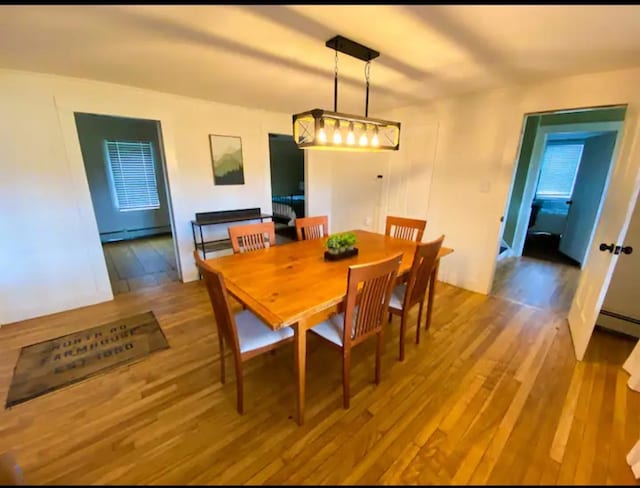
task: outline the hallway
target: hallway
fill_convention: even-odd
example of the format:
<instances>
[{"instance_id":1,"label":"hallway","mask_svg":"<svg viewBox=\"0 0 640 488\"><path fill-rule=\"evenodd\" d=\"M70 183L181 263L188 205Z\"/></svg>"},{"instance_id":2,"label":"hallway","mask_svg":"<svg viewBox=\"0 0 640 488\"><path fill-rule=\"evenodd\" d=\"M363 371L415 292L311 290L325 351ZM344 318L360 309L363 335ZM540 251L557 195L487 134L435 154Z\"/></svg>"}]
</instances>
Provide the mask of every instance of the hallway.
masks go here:
<instances>
[{"instance_id":1,"label":"hallway","mask_svg":"<svg viewBox=\"0 0 640 488\"><path fill-rule=\"evenodd\" d=\"M179 281L172 239L171 235L162 235L131 240L112 242L103 244L103 248L108 271L114 295L116 295L154 286L173 281Z\"/></svg>"},{"instance_id":2,"label":"hallway","mask_svg":"<svg viewBox=\"0 0 640 488\"><path fill-rule=\"evenodd\" d=\"M525 256L501 259L497 264L493 287L491 294L500 297L516 302L560 313L566 316L570 308L576 289L581 270L576 266L568 264L537 259Z\"/></svg>"}]
</instances>

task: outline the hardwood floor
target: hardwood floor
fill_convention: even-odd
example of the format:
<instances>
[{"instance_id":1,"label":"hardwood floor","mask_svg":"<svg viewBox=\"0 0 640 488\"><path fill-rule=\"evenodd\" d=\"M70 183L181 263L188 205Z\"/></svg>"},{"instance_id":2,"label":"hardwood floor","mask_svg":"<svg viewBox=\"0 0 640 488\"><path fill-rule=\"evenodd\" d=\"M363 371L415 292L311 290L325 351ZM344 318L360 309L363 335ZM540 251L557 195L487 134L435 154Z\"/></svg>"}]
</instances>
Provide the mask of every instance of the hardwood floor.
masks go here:
<instances>
[{"instance_id":1,"label":"hardwood floor","mask_svg":"<svg viewBox=\"0 0 640 488\"><path fill-rule=\"evenodd\" d=\"M107 243L103 244L103 250L114 295L159 285L167 282L179 280L176 263L172 237L165 235Z\"/></svg>"},{"instance_id":2,"label":"hardwood floor","mask_svg":"<svg viewBox=\"0 0 640 488\"><path fill-rule=\"evenodd\" d=\"M576 290L580 273L580 268L569 264L543 260L522 256L524 257L511 257L500 260L497 264L492 293L493 295L505 298L520 303L554 311L565 316L568 312Z\"/></svg>"},{"instance_id":3,"label":"hardwood floor","mask_svg":"<svg viewBox=\"0 0 640 488\"><path fill-rule=\"evenodd\" d=\"M465 484L547 484L580 483L635 484L624 457L640 435L640 394L627 388L622 364L635 342L596 330L584 362L574 360L567 323L550 312L439 283L431 329L416 347L413 326L408 329L405 362L397 362L398 318L386 329L381 385L373 385L375 341L366 342L353 349L351 409L342 409L341 362L337 353L309 334L307 368L307 418L301 428L291 418L295 410L293 345L249 361L245 370L245 415L238 415L235 408L235 384L229 371L224 386L219 381L218 346L213 316L202 282L172 283L117 296L115 301L0 327L0 390L5 398L20 347L147 310L153 310L171 346L138 362L106 372L0 412L0 451L13 450L29 484Z\"/></svg>"}]
</instances>

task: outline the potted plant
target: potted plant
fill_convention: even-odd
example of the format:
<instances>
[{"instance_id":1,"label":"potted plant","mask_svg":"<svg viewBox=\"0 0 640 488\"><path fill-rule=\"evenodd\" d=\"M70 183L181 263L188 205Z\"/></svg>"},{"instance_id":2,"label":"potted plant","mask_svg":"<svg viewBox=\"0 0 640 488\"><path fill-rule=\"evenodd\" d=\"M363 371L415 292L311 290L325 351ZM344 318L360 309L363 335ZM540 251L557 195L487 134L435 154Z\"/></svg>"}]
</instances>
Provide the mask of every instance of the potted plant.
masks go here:
<instances>
[{"instance_id":1,"label":"potted plant","mask_svg":"<svg viewBox=\"0 0 640 488\"><path fill-rule=\"evenodd\" d=\"M350 232L345 233L333 234L327 239L326 244L327 251L325 254L325 259L333 260L345 258L353 256L357 254L357 250L354 246L357 240L356 235Z\"/></svg>"},{"instance_id":2,"label":"potted plant","mask_svg":"<svg viewBox=\"0 0 640 488\"><path fill-rule=\"evenodd\" d=\"M356 235L355 234L351 232L347 232L342 235L342 241L347 250L353 250L355 245L357 241Z\"/></svg>"},{"instance_id":3,"label":"potted plant","mask_svg":"<svg viewBox=\"0 0 640 488\"><path fill-rule=\"evenodd\" d=\"M339 234L330 235L327 241L326 244L329 253L335 255L340 253L340 249L342 244L341 241L340 236Z\"/></svg>"}]
</instances>

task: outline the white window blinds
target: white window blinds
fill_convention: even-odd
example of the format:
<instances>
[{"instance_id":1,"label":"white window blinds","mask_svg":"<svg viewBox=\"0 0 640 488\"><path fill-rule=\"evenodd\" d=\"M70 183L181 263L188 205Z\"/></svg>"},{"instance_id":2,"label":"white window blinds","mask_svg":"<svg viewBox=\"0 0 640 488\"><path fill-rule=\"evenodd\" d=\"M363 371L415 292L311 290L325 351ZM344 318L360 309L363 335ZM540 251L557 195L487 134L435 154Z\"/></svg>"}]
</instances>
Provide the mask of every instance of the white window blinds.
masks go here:
<instances>
[{"instance_id":1,"label":"white window blinds","mask_svg":"<svg viewBox=\"0 0 640 488\"><path fill-rule=\"evenodd\" d=\"M545 148L542 160L541 171L536 192L536 198L570 198L572 194L575 181L584 146L583 142L548 142Z\"/></svg>"},{"instance_id":2,"label":"white window blinds","mask_svg":"<svg viewBox=\"0 0 640 488\"><path fill-rule=\"evenodd\" d=\"M154 209L160 208L160 204L158 194L152 143L143 141L139 142L107 141L105 143L105 153L110 175L115 206L121 211L128 211Z\"/></svg>"}]
</instances>

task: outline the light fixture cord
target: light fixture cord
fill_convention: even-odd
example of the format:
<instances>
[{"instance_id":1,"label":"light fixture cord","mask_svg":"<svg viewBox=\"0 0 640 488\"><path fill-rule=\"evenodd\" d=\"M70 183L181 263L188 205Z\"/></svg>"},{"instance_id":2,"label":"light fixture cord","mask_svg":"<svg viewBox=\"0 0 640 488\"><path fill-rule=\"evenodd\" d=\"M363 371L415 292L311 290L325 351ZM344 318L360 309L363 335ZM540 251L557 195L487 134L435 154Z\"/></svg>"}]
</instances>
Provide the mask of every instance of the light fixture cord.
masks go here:
<instances>
[{"instance_id":1,"label":"light fixture cord","mask_svg":"<svg viewBox=\"0 0 640 488\"><path fill-rule=\"evenodd\" d=\"M365 68L366 90L365 111L365 117L368 117L369 91L370 79L370 68L371 66L370 61L367 61Z\"/></svg>"},{"instance_id":2,"label":"light fixture cord","mask_svg":"<svg viewBox=\"0 0 640 488\"><path fill-rule=\"evenodd\" d=\"M336 48L335 53L335 59L334 80L334 112L337 112L337 104L338 82L338 52Z\"/></svg>"}]
</instances>

